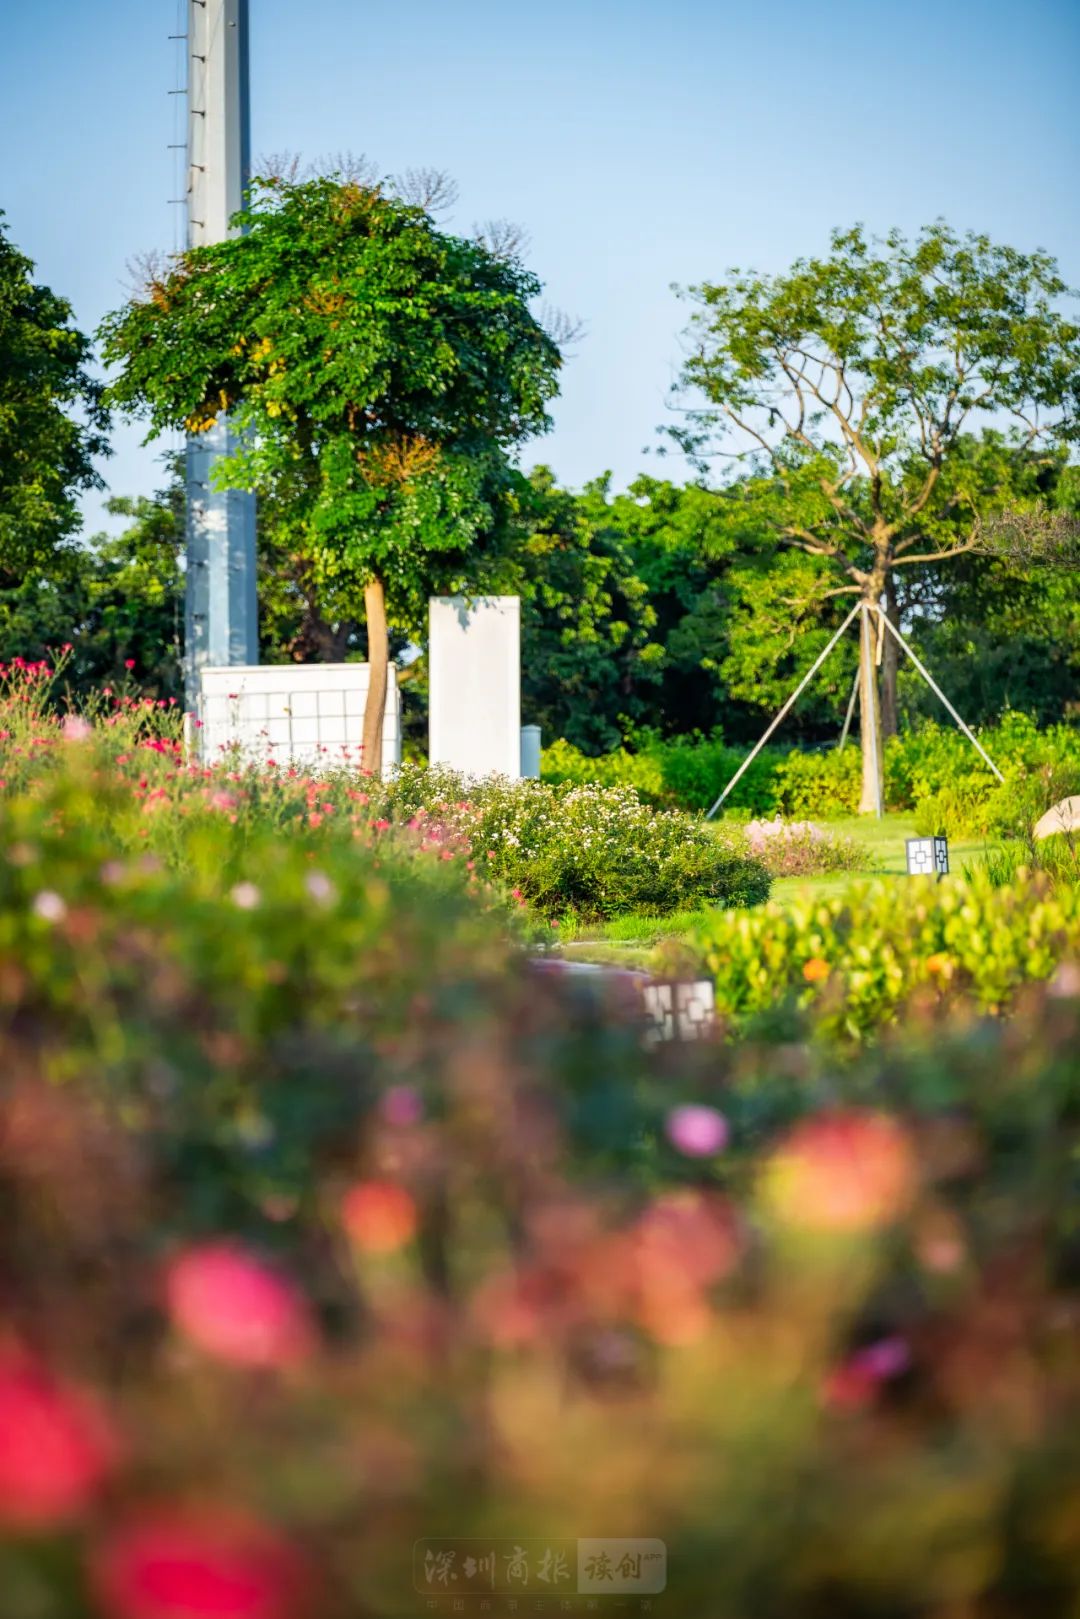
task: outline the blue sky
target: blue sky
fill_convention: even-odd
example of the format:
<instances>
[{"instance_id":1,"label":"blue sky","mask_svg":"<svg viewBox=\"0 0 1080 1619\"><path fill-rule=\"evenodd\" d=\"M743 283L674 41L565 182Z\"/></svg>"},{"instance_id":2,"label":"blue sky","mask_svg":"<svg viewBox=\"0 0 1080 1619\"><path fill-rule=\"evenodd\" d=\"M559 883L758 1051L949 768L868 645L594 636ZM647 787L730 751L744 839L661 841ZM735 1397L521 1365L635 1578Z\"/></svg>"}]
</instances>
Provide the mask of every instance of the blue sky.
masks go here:
<instances>
[{"instance_id":1,"label":"blue sky","mask_svg":"<svg viewBox=\"0 0 1080 1619\"><path fill-rule=\"evenodd\" d=\"M507 0L412 0L407 6L346 0L252 0L253 151L319 155L345 149L368 154L385 174L424 164L448 169L461 187L453 226L506 216L524 225L549 301L583 320L588 332L568 366L551 436L529 447L525 461L548 460L571 486L609 469L620 487L649 464L687 318L670 285L718 277L732 263L778 271L798 255L822 249L834 224L913 229L939 216L1021 247L1052 251L1072 284L1080 283L1080 7L1075 0L908 0L893 6L842 0L737 5L728 0L552 0L532 8ZM125 262L139 250L176 245L176 181L167 144L175 135L177 48L165 36L184 29L180 0L24 0L5 21L0 68L0 199L13 239L36 260L40 277L70 298L85 328L124 297ZM116 493L150 492L159 472L137 429L120 429L105 475ZM91 527L101 518L97 498L87 502Z\"/></svg>"}]
</instances>

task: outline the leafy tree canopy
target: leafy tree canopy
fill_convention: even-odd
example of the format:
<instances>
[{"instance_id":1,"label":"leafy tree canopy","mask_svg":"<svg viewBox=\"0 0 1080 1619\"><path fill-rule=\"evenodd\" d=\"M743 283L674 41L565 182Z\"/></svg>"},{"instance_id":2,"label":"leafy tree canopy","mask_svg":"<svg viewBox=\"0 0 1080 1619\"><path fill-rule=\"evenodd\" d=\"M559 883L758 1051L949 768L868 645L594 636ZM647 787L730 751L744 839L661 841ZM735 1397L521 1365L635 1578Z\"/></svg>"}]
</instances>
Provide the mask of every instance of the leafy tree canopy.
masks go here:
<instances>
[{"instance_id":1,"label":"leafy tree canopy","mask_svg":"<svg viewBox=\"0 0 1080 1619\"><path fill-rule=\"evenodd\" d=\"M541 287L515 258L438 230L427 212L370 184L324 177L297 182L280 178L255 182L237 236L185 253L102 326L106 357L120 369L109 392L119 406L148 415L151 435L173 427L199 433L228 411L238 431L237 448L220 469L220 481L252 489L285 507L319 579L350 589L366 610L372 676L364 734L367 766L378 768L387 652L386 620L417 623L430 592L466 588L476 572L478 550L498 536L516 477L511 457L519 443L550 425L545 406L555 393L560 352L527 307Z\"/></svg>"},{"instance_id":2,"label":"leafy tree canopy","mask_svg":"<svg viewBox=\"0 0 1080 1619\"><path fill-rule=\"evenodd\" d=\"M1050 256L996 245L983 235L959 236L939 222L910 242L899 232L872 243L860 227L834 234L827 257L797 261L788 272L773 277L733 270L726 280L690 289L695 305L679 392L693 398L674 437L701 464L717 455L733 458L737 474L757 474L744 489L746 515L782 546L820 560L834 581L826 589L892 605L895 570L928 565L972 551L980 541L980 498L1008 507L1033 453L1053 454L1080 438L1080 328L1061 308L1068 290ZM997 431L995 478L986 488L987 457L972 460L964 448L987 423ZM869 640L863 638L863 742L878 698ZM872 759L881 750L864 748L864 809L873 807Z\"/></svg>"},{"instance_id":3,"label":"leafy tree canopy","mask_svg":"<svg viewBox=\"0 0 1080 1619\"><path fill-rule=\"evenodd\" d=\"M41 569L80 527L78 492L102 486L92 459L107 453L107 420L99 385L90 374L91 347L88 339L73 326L71 306L51 290L33 282L33 264L10 242L0 213L0 588L15 589L21 580Z\"/></svg>"}]
</instances>

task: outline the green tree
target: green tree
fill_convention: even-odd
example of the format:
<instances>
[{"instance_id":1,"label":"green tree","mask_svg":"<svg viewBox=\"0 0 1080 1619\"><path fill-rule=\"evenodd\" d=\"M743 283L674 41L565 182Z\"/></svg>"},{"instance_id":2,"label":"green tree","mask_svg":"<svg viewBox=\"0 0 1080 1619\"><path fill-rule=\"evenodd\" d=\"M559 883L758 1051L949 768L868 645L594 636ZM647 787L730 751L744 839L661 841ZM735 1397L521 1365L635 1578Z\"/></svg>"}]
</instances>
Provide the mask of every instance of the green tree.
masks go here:
<instances>
[{"instance_id":1,"label":"green tree","mask_svg":"<svg viewBox=\"0 0 1080 1619\"><path fill-rule=\"evenodd\" d=\"M73 326L71 306L51 290L33 282L33 263L16 249L8 237L0 213L0 590L14 590L49 564L80 527L79 492L102 486L92 459L107 453L107 419L99 385L90 374L91 347L88 339Z\"/></svg>"},{"instance_id":2,"label":"green tree","mask_svg":"<svg viewBox=\"0 0 1080 1619\"><path fill-rule=\"evenodd\" d=\"M129 682L132 677L144 692L163 699L182 695L184 488L179 458L169 457L169 484L153 497L112 497L106 504L110 515L128 519L121 533L97 535L60 551L38 572L0 591L0 660L19 655L31 659L52 657L61 646L70 646L64 684L82 692Z\"/></svg>"},{"instance_id":3,"label":"green tree","mask_svg":"<svg viewBox=\"0 0 1080 1619\"><path fill-rule=\"evenodd\" d=\"M745 512L781 545L826 564L826 591L895 610L896 570L933 565L974 550L980 544L980 516L988 497L1008 506L1032 452L1075 443L1080 431L1080 328L1060 310L1066 286L1046 253L1023 254L980 235L959 236L939 222L910 242L897 231L875 245L860 228L834 233L828 257L797 261L789 272L774 277L733 271L727 280L690 289L697 308L688 333L692 348L679 381L682 393L696 395L674 436L703 466L713 453L735 455L738 470L759 475L736 492ZM873 809L878 793L869 741L880 705L871 634L861 644L864 811ZM988 419L1000 424L999 481L991 493L984 485L985 464L963 454L975 428Z\"/></svg>"},{"instance_id":4,"label":"green tree","mask_svg":"<svg viewBox=\"0 0 1080 1619\"><path fill-rule=\"evenodd\" d=\"M629 730L653 719L664 649L652 638L656 615L623 538L608 512L606 478L597 481L580 497L558 488L549 468L535 468L519 503L519 534L507 583L522 599L522 697L527 715L541 726L548 738L563 737L588 754L619 746Z\"/></svg>"},{"instance_id":5,"label":"green tree","mask_svg":"<svg viewBox=\"0 0 1080 1619\"><path fill-rule=\"evenodd\" d=\"M500 543L516 473L510 457L521 442L550 425L545 407L556 391L560 352L527 307L541 288L514 257L438 230L428 213L375 185L329 177L298 182L274 178L255 182L238 233L224 242L188 251L102 326L106 357L120 368L109 392L119 407L148 414L151 436L171 427L200 432L227 410L240 433L240 448L221 469L221 480L254 490L287 512L300 554L311 564L319 587L349 593L357 617L363 604L371 671L363 735L365 768L379 770L389 647L388 622L420 624L429 592L463 590L477 578L484 550Z\"/></svg>"}]
</instances>

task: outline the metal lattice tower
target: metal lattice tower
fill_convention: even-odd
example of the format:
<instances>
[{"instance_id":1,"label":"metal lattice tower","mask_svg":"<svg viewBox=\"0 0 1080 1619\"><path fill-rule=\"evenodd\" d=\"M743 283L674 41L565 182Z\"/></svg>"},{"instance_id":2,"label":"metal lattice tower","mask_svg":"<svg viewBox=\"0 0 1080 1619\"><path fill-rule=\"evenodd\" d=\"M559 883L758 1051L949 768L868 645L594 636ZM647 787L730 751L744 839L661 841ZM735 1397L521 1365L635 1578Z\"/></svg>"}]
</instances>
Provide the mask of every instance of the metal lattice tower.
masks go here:
<instances>
[{"instance_id":1,"label":"metal lattice tower","mask_svg":"<svg viewBox=\"0 0 1080 1619\"><path fill-rule=\"evenodd\" d=\"M201 667L258 663L255 497L243 491L213 489L211 471L215 461L235 447L235 436L227 419L220 418L209 431L188 438L186 450L187 539L186 676L188 709L197 708L199 675ZM230 234L229 218L241 208L250 173L250 131L248 49L248 0L188 0L187 157L187 242L190 248L223 240Z\"/></svg>"}]
</instances>

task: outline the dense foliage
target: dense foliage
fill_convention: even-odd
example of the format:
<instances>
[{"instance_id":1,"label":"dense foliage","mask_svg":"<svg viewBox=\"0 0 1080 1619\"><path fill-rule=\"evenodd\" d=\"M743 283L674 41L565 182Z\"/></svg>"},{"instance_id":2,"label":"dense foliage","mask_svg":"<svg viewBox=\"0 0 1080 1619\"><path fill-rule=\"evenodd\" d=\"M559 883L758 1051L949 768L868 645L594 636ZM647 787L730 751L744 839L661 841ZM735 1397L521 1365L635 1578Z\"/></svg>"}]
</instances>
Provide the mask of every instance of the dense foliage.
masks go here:
<instances>
[{"instance_id":1,"label":"dense foliage","mask_svg":"<svg viewBox=\"0 0 1080 1619\"><path fill-rule=\"evenodd\" d=\"M969 741L955 729L929 721L888 741L884 751L886 809L914 812L920 830L930 833L994 832L1022 838L1045 811L1061 799L1080 790L1080 730L1064 723L1041 729L1024 714L1013 713L979 732L981 743L1007 779L1000 785ZM717 738L681 738L668 741L650 735L638 751L621 750L593 759L562 743L543 752L543 775L552 782L632 785L647 802L696 810L709 808L742 763L746 752ZM858 756L852 748L811 751L768 746L757 756L725 802L725 810L758 816L833 817L857 812L861 777Z\"/></svg>"},{"instance_id":2,"label":"dense foliage","mask_svg":"<svg viewBox=\"0 0 1080 1619\"><path fill-rule=\"evenodd\" d=\"M51 290L32 281L34 265L11 243L0 216L0 624L8 594L27 576L39 576L61 566L63 554L80 525L78 498L81 492L101 485L93 458L106 452L107 417L102 405L101 388L91 374L91 342L73 326L71 306Z\"/></svg>"}]
</instances>

